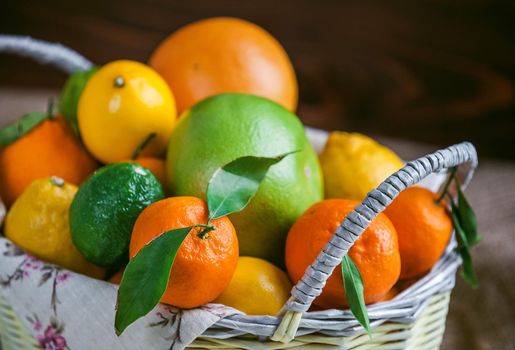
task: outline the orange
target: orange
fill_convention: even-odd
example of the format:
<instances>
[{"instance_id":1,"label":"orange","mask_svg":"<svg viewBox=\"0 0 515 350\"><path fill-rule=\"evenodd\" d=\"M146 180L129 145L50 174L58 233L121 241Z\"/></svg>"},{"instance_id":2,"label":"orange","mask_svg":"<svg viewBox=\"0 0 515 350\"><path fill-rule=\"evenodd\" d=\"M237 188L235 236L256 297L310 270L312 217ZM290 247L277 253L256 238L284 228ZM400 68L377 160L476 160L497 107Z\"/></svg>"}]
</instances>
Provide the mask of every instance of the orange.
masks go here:
<instances>
[{"instance_id":1,"label":"orange","mask_svg":"<svg viewBox=\"0 0 515 350\"><path fill-rule=\"evenodd\" d=\"M162 159L154 157L140 157L135 160L130 160L130 162L136 163L146 168L152 172L152 173L157 179L161 184L163 186L163 190L167 193L167 189L166 170L165 161Z\"/></svg>"},{"instance_id":2,"label":"orange","mask_svg":"<svg viewBox=\"0 0 515 350\"><path fill-rule=\"evenodd\" d=\"M164 40L153 53L149 61L150 66L163 76L168 83L175 95L178 109L180 113L206 97L226 92L242 92L266 97L282 105L292 112L297 108L298 90L294 69L285 51L276 39L261 27L244 20L226 17L216 17L195 22L179 29Z\"/></svg>"},{"instance_id":3,"label":"orange","mask_svg":"<svg viewBox=\"0 0 515 350\"><path fill-rule=\"evenodd\" d=\"M452 223L444 203L439 205L435 203L438 195L424 188L418 187L412 187L403 191L385 211L395 227L398 235L401 258L401 279L417 277L429 271L442 255L449 241L453 228Z\"/></svg>"},{"instance_id":4,"label":"orange","mask_svg":"<svg viewBox=\"0 0 515 350\"><path fill-rule=\"evenodd\" d=\"M409 279L399 280L392 288L380 301L387 301L391 300L399 294L405 290L410 287L420 279L417 278L411 278L413 279Z\"/></svg>"},{"instance_id":5,"label":"orange","mask_svg":"<svg viewBox=\"0 0 515 350\"><path fill-rule=\"evenodd\" d=\"M387 301L391 300L398 295L401 291L401 289L397 287L397 285L393 286L379 301Z\"/></svg>"},{"instance_id":6,"label":"orange","mask_svg":"<svg viewBox=\"0 0 515 350\"><path fill-rule=\"evenodd\" d=\"M235 230L230 220L226 216L210 222L216 228L203 238L199 236L200 228L192 230L182 244L176 256L166 291L160 301L180 308L193 308L215 300L229 284L238 263L238 242ZM139 216L134 226L130 246L130 257L134 257L146 244L162 233L169 230L207 223L208 211L206 203L201 199L194 197L172 197L157 202L146 208Z\"/></svg>"},{"instance_id":7,"label":"orange","mask_svg":"<svg viewBox=\"0 0 515 350\"><path fill-rule=\"evenodd\" d=\"M108 281L111 283L119 285L121 282L124 272L124 268L120 269L120 270L110 277Z\"/></svg>"},{"instance_id":8,"label":"orange","mask_svg":"<svg viewBox=\"0 0 515 350\"><path fill-rule=\"evenodd\" d=\"M364 285L364 298L366 303L372 303L381 300L397 282L400 271L400 258L396 230L385 214L379 214L373 221L349 251L349 255L356 265L361 274ZM294 224L289 231L286 244L286 266L291 279L295 283L300 280L308 266L313 262L340 224L359 202L345 199L328 199L312 205ZM314 304L325 309L330 308L345 308L347 305L340 264L328 279L321 295L315 300Z\"/></svg>"},{"instance_id":9,"label":"orange","mask_svg":"<svg viewBox=\"0 0 515 350\"><path fill-rule=\"evenodd\" d=\"M394 288L396 288L397 289L399 293L405 290L415 284L419 279L420 278L409 278L411 279L407 279L399 280L399 281Z\"/></svg>"},{"instance_id":10,"label":"orange","mask_svg":"<svg viewBox=\"0 0 515 350\"><path fill-rule=\"evenodd\" d=\"M53 176L57 176L74 185L78 185L97 168L97 163L87 152L74 135L72 130L68 127L63 118L59 117L47 119L12 144L0 149L0 196L7 206L11 205L15 200L34 180Z\"/></svg>"}]
</instances>

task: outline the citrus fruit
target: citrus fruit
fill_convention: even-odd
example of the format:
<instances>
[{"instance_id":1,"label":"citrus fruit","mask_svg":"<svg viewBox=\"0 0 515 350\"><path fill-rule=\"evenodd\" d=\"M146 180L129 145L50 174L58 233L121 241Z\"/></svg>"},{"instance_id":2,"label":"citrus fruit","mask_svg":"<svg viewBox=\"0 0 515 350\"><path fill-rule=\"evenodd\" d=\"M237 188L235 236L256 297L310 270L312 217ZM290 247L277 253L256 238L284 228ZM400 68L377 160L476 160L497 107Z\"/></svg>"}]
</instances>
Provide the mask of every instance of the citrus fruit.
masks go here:
<instances>
[{"instance_id":1,"label":"citrus fruit","mask_svg":"<svg viewBox=\"0 0 515 350\"><path fill-rule=\"evenodd\" d=\"M121 282L124 272L124 268L123 268L119 270L116 273L110 277L108 281L111 283L119 285Z\"/></svg>"},{"instance_id":2,"label":"citrus fruit","mask_svg":"<svg viewBox=\"0 0 515 350\"><path fill-rule=\"evenodd\" d=\"M324 175L325 191L326 198L341 198L363 200L369 191L375 188L390 175L401 168L403 164L402 160L392 151L386 147L381 145L372 139L362 134L341 132L332 132L329 137L324 149L320 155L320 161Z\"/></svg>"},{"instance_id":3,"label":"citrus fruit","mask_svg":"<svg viewBox=\"0 0 515 350\"><path fill-rule=\"evenodd\" d=\"M166 166L164 160L160 158L152 157L141 157L134 160L129 161L140 165L146 168L152 172L152 173L157 179L161 184L165 193L167 192Z\"/></svg>"},{"instance_id":4,"label":"citrus fruit","mask_svg":"<svg viewBox=\"0 0 515 350\"><path fill-rule=\"evenodd\" d=\"M16 141L3 148L0 148L0 195L6 205L10 206L19 195L24 191L27 186L37 179L53 176L57 176L73 184L78 185L97 168L97 163L86 151L75 136L62 117L51 117L46 119Z\"/></svg>"},{"instance_id":5,"label":"citrus fruit","mask_svg":"<svg viewBox=\"0 0 515 350\"><path fill-rule=\"evenodd\" d=\"M203 237L199 236L200 228L192 230L183 242L179 249L175 258L167 288L161 300L163 302L181 308L194 308L214 300L228 285L235 270L238 260L238 240L233 226L227 217L222 217L210 222L216 228ZM203 200L193 197L172 197L157 202L146 208L140 215L135 223L130 244L130 257L134 257L145 245L164 232L175 229L191 226L202 223L207 223L208 217L207 205Z\"/></svg>"},{"instance_id":6,"label":"citrus fruit","mask_svg":"<svg viewBox=\"0 0 515 350\"><path fill-rule=\"evenodd\" d=\"M179 112L186 110L206 97L226 92L240 92L263 96L275 101L291 111L296 110L298 89L294 69L285 51L273 36L257 25L241 19L222 17L200 20L181 28L172 34L161 43L150 58L149 64L160 73L169 84L175 95Z\"/></svg>"},{"instance_id":7,"label":"citrus fruit","mask_svg":"<svg viewBox=\"0 0 515 350\"><path fill-rule=\"evenodd\" d=\"M401 260L401 279L417 277L429 271L442 255L450 239L453 228L452 221L444 203L436 204L438 195L423 187L410 187L399 194L397 198L386 208L385 213L390 219L397 230Z\"/></svg>"},{"instance_id":8,"label":"citrus fruit","mask_svg":"<svg viewBox=\"0 0 515 350\"><path fill-rule=\"evenodd\" d=\"M263 258L272 262L279 266L283 266L284 244L289 227L311 204L323 198L323 190L321 174L316 154L306 138L302 124L296 116L274 102L257 96L242 94L221 94L204 100L193 107L180 118L171 136L167 156L167 173L170 192L175 195L189 195L204 198L209 180L218 168L240 157L247 156L276 156L286 152L299 150L270 168L257 193L244 210L230 215L238 236L241 254Z\"/></svg>"},{"instance_id":9,"label":"citrus fruit","mask_svg":"<svg viewBox=\"0 0 515 350\"><path fill-rule=\"evenodd\" d=\"M88 179L83 183L73 201L70 210L70 222L71 234L73 241L81 253L89 260L101 266L111 269L117 269L127 262L131 234L133 225L141 211L149 205L164 197L161 185L152 173L147 169L136 164L128 163L116 163L104 167L98 170Z\"/></svg>"},{"instance_id":10,"label":"citrus fruit","mask_svg":"<svg viewBox=\"0 0 515 350\"><path fill-rule=\"evenodd\" d=\"M402 290L396 285L395 285L378 301L389 301L396 297Z\"/></svg>"},{"instance_id":11,"label":"citrus fruit","mask_svg":"<svg viewBox=\"0 0 515 350\"><path fill-rule=\"evenodd\" d=\"M238 261L237 267L230 283L220 296L214 302L224 304L244 312L249 315L277 315L290 296L290 292L292 285L286 273L274 265L262 259L251 257L240 257Z\"/></svg>"},{"instance_id":12,"label":"citrus fruit","mask_svg":"<svg viewBox=\"0 0 515 350\"><path fill-rule=\"evenodd\" d=\"M166 83L156 72L146 65L132 61L114 61L102 67L89 79L80 97L77 115L80 132L85 145L95 157L105 163L112 163L131 158L140 145L152 134L156 135L143 151L142 156L153 156L160 155L164 151L176 117L176 111L174 98Z\"/></svg>"},{"instance_id":13,"label":"citrus fruit","mask_svg":"<svg viewBox=\"0 0 515 350\"><path fill-rule=\"evenodd\" d=\"M15 202L8 213L5 223L5 236L22 249L39 258L77 272L99 278L104 277L104 270L87 261L80 253L72 242L69 227L69 207L77 191L77 187L57 177L36 180L30 185Z\"/></svg>"},{"instance_id":14,"label":"citrus fruit","mask_svg":"<svg viewBox=\"0 0 515 350\"><path fill-rule=\"evenodd\" d=\"M395 284L399 277L401 266L397 236L395 228L386 215L380 213L370 224L366 230L350 249L349 255L361 273L364 285L364 297L365 303L373 303L382 299ZM295 222L288 235L286 245L286 264L289 275L294 283L301 279L306 269L315 259L341 223L350 212L360 203L356 201L343 199L327 199L312 206ZM344 289L341 269L338 265L329 278L321 294L313 303L325 309L332 308L343 308L348 306Z\"/></svg>"}]
</instances>

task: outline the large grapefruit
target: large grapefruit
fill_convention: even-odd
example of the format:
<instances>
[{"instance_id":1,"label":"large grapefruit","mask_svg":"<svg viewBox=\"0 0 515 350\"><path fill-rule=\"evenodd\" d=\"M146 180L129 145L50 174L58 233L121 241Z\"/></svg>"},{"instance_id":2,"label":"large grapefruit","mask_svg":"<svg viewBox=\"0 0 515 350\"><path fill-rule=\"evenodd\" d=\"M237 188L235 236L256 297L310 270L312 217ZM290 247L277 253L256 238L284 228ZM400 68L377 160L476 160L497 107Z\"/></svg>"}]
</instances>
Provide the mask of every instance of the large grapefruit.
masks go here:
<instances>
[{"instance_id":1,"label":"large grapefruit","mask_svg":"<svg viewBox=\"0 0 515 350\"><path fill-rule=\"evenodd\" d=\"M286 234L293 223L309 206L323 198L323 187L320 167L316 154L306 138L303 126L297 117L283 107L265 98L245 94L227 93L208 98L197 104L183 114L172 133L169 144L167 158L167 170L170 189L173 195L187 195L205 198L208 182L216 169L242 156L274 156L290 151L300 150L270 168L256 195L244 210L230 216L238 234L241 255L261 257L284 267L283 258Z\"/></svg>"}]
</instances>

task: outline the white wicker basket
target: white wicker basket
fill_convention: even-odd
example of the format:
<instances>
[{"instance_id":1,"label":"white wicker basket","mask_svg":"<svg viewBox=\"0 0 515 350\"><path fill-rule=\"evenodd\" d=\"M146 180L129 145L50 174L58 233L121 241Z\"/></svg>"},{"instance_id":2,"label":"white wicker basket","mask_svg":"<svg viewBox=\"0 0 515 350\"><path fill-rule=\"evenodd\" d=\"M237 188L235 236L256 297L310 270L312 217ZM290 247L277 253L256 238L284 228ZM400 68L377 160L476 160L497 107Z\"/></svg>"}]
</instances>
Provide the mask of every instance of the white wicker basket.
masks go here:
<instances>
[{"instance_id":1,"label":"white wicker basket","mask_svg":"<svg viewBox=\"0 0 515 350\"><path fill-rule=\"evenodd\" d=\"M344 349L438 349L442 340L451 292L454 286L456 271L461 262L455 251L455 239L451 241L445 253L433 269L428 274L390 301L377 303L367 307L373 331L371 339L348 310L307 311L312 302L321 292L327 278L374 217L388 206L400 191L421 181L430 175L430 182L435 190L440 185L447 169L458 166L457 175L463 188L468 184L477 165L476 151L470 143L461 143L410 162L368 194L366 198L342 223L316 260L306 271L305 275L292 290L292 296L287 303L281 316L250 316L239 313L230 315L215 323L189 345L193 348L229 349L275 349L296 348L323 349L333 348ZM26 38L0 35L0 52L10 52L34 58L43 63L53 65L67 72L84 69L91 66L90 62L75 52L62 46ZM18 318L4 298L0 286L0 336L4 349L20 349L37 347L37 343L25 328L27 322ZM326 133L308 129L308 134L315 147L323 143ZM128 348L127 343L120 343L119 348ZM103 324L99 327L112 327L112 324ZM0 265L0 276L5 272ZM85 345L80 348L92 348Z\"/></svg>"}]
</instances>

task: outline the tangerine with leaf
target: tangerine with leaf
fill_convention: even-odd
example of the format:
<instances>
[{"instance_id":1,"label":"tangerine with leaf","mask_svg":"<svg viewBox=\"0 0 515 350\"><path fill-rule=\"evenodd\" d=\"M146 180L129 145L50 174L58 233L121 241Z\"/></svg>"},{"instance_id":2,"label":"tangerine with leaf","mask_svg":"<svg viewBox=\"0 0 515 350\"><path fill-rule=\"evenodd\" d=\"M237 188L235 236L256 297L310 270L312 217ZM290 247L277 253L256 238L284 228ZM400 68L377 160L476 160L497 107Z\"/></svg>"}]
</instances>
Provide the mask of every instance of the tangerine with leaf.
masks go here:
<instances>
[{"instance_id":1,"label":"tangerine with leaf","mask_svg":"<svg viewBox=\"0 0 515 350\"><path fill-rule=\"evenodd\" d=\"M212 300L218 296L229 283L236 267L239 253L238 240L233 226L227 215L243 210L255 195L271 167L296 151L291 151L272 157L243 156L231 161L213 172L206 191L207 203L196 197L173 197L158 202L150 206L143 211L134 226L130 247L131 260L126 267L118 292L115 326L117 334L121 334L129 325L152 310L161 301L185 308L195 307Z\"/></svg>"},{"instance_id":2,"label":"tangerine with leaf","mask_svg":"<svg viewBox=\"0 0 515 350\"><path fill-rule=\"evenodd\" d=\"M415 186L402 191L392 203L386 208L385 213L395 226L398 235L401 260L401 279L407 279L421 276L432 268L444 252L453 231L453 224L447 209L446 201L438 201L439 195L425 188Z\"/></svg>"},{"instance_id":3,"label":"tangerine with leaf","mask_svg":"<svg viewBox=\"0 0 515 350\"><path fill-rule=\"evenodd\" d=\"M205 228L199 227L193 229L189 232L177 251L166 290L161 298L161 302L182 308L193 308L212 301L217 298L228 285L237 266L239 253L236 232L230 220L225 216L209 222L213 229L208 232ZM199 198L186 196L182 197L172 197L156 202L145 209L138 218L133 229L130 246L130 255L132 259L146 245L165 232L176 229L208 223L208 209L206 203Z\"/></svg>"},{"instance_id":4,"label":"tangerine with leaf","mask_svg":"<svg viewBox=\"0 0 515 350\"><path fill-rule=\"evenodd\" d=\"M398 280L401 268L401 263L396 230L386 215L380 213L370 224L363 234L353 245L348 254L361 274L364 288L364 302L368 304L381 300L390 290ZM327 199L313 205L298 219L289 231L286 244L286 266L291 279L295 283L301 279L306 269L315 259L341 223L350 212L360 203L354 200L340 199ZM329 278L320 296L314 301L315 305L325 309L332 308L345 308L349 305L343 282L341 269L337 267Z\"/></svg>"},{"instance_id":5,"label":"tangerine with leaf","mask_svg":"<svg viewBox=\"0 0 515 350\"><path fill-rule=\"evenodd\" d=\"M80 185L97 167L97 162L85 149L61 116L55 116L50 113L30 113L13 124L7 126L0 130L0 196L7 206L11 206L14 202L33 181L42 178L57 176L74 185Z\"/></svg>"}]
</instances>

